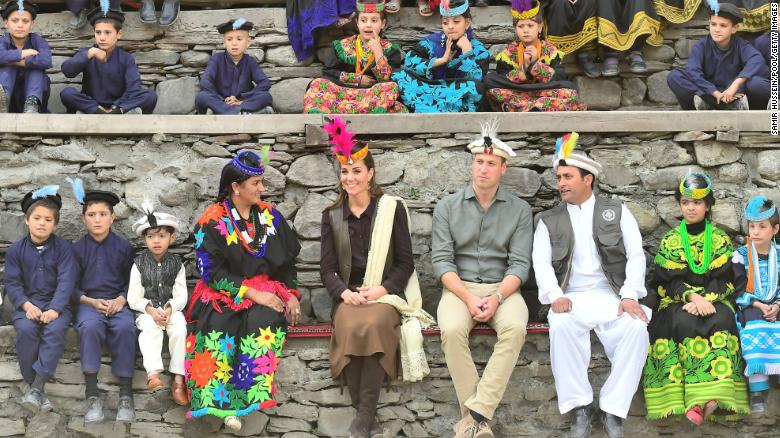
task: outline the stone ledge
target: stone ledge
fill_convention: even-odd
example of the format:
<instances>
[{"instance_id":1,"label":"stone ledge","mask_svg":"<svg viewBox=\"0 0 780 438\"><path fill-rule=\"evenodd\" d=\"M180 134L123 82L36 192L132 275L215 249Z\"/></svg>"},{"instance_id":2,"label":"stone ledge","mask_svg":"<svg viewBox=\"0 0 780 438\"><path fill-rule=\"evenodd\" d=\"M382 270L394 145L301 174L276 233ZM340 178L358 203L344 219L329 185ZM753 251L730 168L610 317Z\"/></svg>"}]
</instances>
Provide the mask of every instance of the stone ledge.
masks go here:
<instances>
[{"instance_id":1,"label":"stone ledge","mask_svg":"<svg viewBox=\"0 0 780 438\"><path fill-rule=\"evenodd\" d=\"M770 125L770 111L710 111L706 112L662 111L591 111L585 112L534 113L385 114L381 115L347 115L341 116L352 123L351 127L357 134L409 134L471 132L479 132L481 122L489 118L497 118L502 133L563 132L575 130L580 132L653 132L716 131L738 130L748 132L768 132ZM44 114L0 114L0 133L48 135L52 134L109 135L180 134L253 134L304 133L307 125L321 126L326 115L310 114L237 116L194 115L139 115L135 116Z\"/></svg>"}]
</instances>

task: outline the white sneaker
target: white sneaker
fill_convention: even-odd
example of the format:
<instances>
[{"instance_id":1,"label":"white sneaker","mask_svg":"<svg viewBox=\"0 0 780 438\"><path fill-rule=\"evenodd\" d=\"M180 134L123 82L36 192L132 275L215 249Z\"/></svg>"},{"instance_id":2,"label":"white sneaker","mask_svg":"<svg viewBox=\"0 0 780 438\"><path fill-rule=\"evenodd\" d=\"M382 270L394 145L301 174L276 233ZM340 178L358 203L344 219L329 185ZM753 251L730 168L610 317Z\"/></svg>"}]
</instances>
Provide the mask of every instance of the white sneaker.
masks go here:
<instances>
[{"instance_id":1,"label":"white sneaker","mask_svg":"<svg viewBox=\"0 0 780 438\"><path fill-rule=\"evenodd\" d=\"M238 417L234 416L229 416L224 418L224 423L226 427L227 428L231 430L236 432L241 430L242 426L242 422L241 421Z\"/></svg>"}]
</instances>

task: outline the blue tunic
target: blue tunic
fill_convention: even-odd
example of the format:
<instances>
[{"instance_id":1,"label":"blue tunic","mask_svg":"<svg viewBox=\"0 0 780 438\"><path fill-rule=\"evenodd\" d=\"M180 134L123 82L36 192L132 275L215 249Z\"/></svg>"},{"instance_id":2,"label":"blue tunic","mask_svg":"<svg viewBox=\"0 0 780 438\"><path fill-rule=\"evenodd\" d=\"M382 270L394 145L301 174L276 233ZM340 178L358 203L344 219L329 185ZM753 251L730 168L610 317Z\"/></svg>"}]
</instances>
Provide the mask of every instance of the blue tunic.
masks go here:
<instances>
[{"instance_id":1,"label":"blue tunic","mask_svg":"<svg viewBox=\"0 0 780 438\"><path fill-rule=\"evenodd\" d=\"M473 49L465 54L458 49L448 64L434 68L433 62L443 54L442 43L447 40L440 31L423 40L407 53L403 70L394 73L392 78L399 86L403 103L418 113L443 112L476 112L484 90L482 80L488 66L490 55L482 43L475 39L470 39Z\"/></svg>"},{"instance_id":2,"label":"blue tunic","mask_svg":"<svg viewBox=\"0 0 780 438\"><path fill-rule=\"evenodd\" d=\"M152 113L156 104L157 96L153 91L142 88L140 75L134 59L130 54L119 47L115 48L104 63L94 58L88 58L87 51L93 47L81 48L72 58L65 61L62 65L62 73L69 78L73 78L83 72L81 93L70 87L63 89L61 97L63 103L71 113L78 111L86 113L98 113L98 104L106 109L115 105L126 112L136 108L141 108L144 113Z\"/></svg>"},{"instance_id":3,"label":"blue tunic","mask_svg":"<svg viewBox=\"0 0 780 438\"><path fill-rule=\"evenodd\" d=\"M9 112L16 113L21 112L26 98L32 96L37 97L41 104L41 112L46 112L50 90L50 82L45 70L52 68L52 59L50 47L44 38L35 33L30 33L22 49L33 49L38 51L38 55L25 58L25 67L20 67L10 64L20 61L22 50L16 47L10 34L6 34L0 37L0 84L10 97Z\"/></svg>"},{"instance_id":4,"label":"blue tunic","mask_svg":"<svg viewBox=\"0 0 780 438\"><path fill-rule=\"evenodd\" d=\"M71 244L66 240L53 236L42 245L35 245L28 236L16 242L7 250L5 262L5 291L14 309L13 322L16 332L16 349L22 376L27 383L32 383L37 373L48 380L54 375L58 362L64 350L66 330L71 320L70 301L75 286L76 268ZM59 317L47 325L27 319L21 306L29 301L42 311L53 310L59 312Z\"/></svg>"},{"instance_id":5,"label":"blue tunic","mask_svg":"<svg viewBox=\"0 0 780 438\"><path fill-rule=\"evenodd\" d=\"M200 113L205 113L208 107L216 114L237 114L241 112L255 112L271 104L270 82L255 59L247 54L243 55L239 62L235 63L225 51L214 55L209 62L201 78L200 85L200 91L196 99L196 104ZM224 99L232 95L243 102L239 107L225 104Z\"/></svg>"},{"instance_id":6,"label":"blue tunic","mask_svg":"<svg viewBox=\"0 0 780 438\"><path fill-rule=\"evenodd\" d=\"M778 32L769 31L754 40L754 45L755 47L763 57L768 65L771 63L771 42L773 37L776 45L778 42Z\"/></svg>"},{"instance_id":7,"label":"blue tunic","mask_svg":"<svg viewBox=\"0 0 780 438\"><path fill-rule=\"evenodd\" d=\"M75 319L75 326L79 333L82 367L84 373L94 373L100 370L102 347L106 343L112 354L112 374L121 377L132 377L137 343L136 327L133 313L126 305L117 313L109 317L87 304L80 304ZM127 297L130 272L133 264L134 250L128 241L111 232L102 242L97 242L88 234L74 244L74 252L79 271L75 295L77 299L83 296L98 299L113 299L119 296Z\"/></svg>"},{"instance_id":8,"label":"blue tunic","mask_svg":"<svg viewBox=\"0 0 780 438\"><path fill-rule=\"evenodd\" d=\"M694 95L710 99L713 92L726 90L737 78L742 77L749 79L737 92L746 94L751 102L751 109L755 106L760 108L765 107L768 99L768 68L761 55L751 44L739 37L733 37L730 46L726 49L720 49L709 35L693 45L686 69L674 69L667 78L667 82L671 90L675 93L682 108L687 110L694 109L692 100Z\"/></svg>"}]
</instances>

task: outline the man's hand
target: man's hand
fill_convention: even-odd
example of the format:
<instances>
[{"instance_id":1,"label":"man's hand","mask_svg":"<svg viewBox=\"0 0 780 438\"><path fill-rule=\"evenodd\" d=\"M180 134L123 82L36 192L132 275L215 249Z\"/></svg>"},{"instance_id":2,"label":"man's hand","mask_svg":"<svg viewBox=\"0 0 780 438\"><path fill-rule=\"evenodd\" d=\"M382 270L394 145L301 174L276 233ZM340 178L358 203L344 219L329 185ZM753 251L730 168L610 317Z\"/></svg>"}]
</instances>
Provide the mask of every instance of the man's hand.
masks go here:
<instances>
[{"instance_id":1,"label":"man's hand","mask_svg":"<svg viewBox=\"0 0 780 438\"><path fill-rule=\"evenodd\" d=\"M478 322L486 322L490 320L495 314L499 305L499 298L495 295L491 295L481 299L480 304L481 312L473 316L473 319Z\"/></svg>"},{"instance_id":2,"label":"man's hand","mask_svg":"<svg viewBox=\"0 0 780 438\"><path fill-rule=\"evenodd\" d=\"M48 324L55 320L59 317L59 312L55 311L57 310L50 309L41 314L41 316L39 320L40 323L44 324Z\"/></svg>"},{"instance_id":3,"label":"man's hand","mask_svg":"<svg viewBox=\"0 0 780 438\"><path fill-rule=\"evenodd\" d=\"M22 305L22 310L25 310L25 315L28 320L39 322L41 318L42 314L41 310L35 305L28 301Z\"/></svg>"},{"instance_id":4,"label":"man's hand","mask_svg":"<svg viewBox=\"0 0 780 438\"><path fill-rule=\"evenodd\" d=\"M107 58L107 53L103 50L99 48L95 47L93 47L88 50L87 54L88 58L94 58L101 62L105 63Z\"/></svg>"},{"instance_id":5,"label":"man's hand","mask_svg":"<svg viewBox=\"0 0 780 438\"><path fill-rule=\"evenodd\" d=\"M36 50L32 49L23 49L21 53L21 56L22 60L32 56L36 56L40 53Z\"/></svg>"},{"instance_id":6,"label":"man's hand","mask_svg":"<svg viewBox=\"0 0 780 438\"><path fill-rule=\"evenodd\" d=\"M94 308L99 312L103 314L107 314L108 308L109 300L88 298L88 304L92 306Z\"/></svg>"},{"instance_id":7,"label":"man's hand","mask_svg":"<svg viewBox=\"0 0 780 438\"><path fill-rule=\"evenodd\" d=\"M225 98L224 102L228 105L234 106L238 106L241 105L242 101L238 99L234 96L230 96L226 98Z\"/></svg>"},{"instance_id":8,"label":"man's hand","mask_svg":"<svg viewBox=\"0 0 780 438\"><path fill-rule=\"evenodd\" d=\"M122 296L119 296L115 298L107 301L106 316L112 316L121 311L126 303L126 299Z\"/></svg>"},{"instance_id":9,"label":"man's hand","mask_svg":"<svg viewBox=\"0 0 780 438\"><path fill-rule=\"evenodd\" d=\"M642 307L636 300L627 298L621 300L619 306L618 313L618 317L625 313L629 314L633 319L639 319L646 323L649 323L649 320Z\"/></svg>"},{"instance_id":10,"label":"man's hand","mask_svg":"<svg viewBox=\"0 0 780 438\"><path fill-rule=\"evenodd\" d=\"M572 303L570 299L565 297L562 297L557 299L551 304L551 308L554 313L569 313L572 309Z\"/></svg>"}]
</instances>

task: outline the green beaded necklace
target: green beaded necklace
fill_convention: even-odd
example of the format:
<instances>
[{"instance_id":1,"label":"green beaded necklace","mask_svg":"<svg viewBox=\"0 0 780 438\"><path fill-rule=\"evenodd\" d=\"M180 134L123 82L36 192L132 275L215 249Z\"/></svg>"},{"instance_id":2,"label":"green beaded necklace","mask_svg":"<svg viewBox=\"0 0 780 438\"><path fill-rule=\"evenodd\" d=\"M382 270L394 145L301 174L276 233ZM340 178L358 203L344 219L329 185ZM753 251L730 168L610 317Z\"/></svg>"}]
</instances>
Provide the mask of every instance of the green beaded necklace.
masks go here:
<instances>
[{"instance_id":1,"label":"green beaded necklace","mask_svg":"<svg viewBox=\"0 0 780 438\"><path fill-rule=\"evenodd\" d=\"M699 275L706 273L712 260L712 226L710 222L705 220L705 224L704 249L703 247L704 256L701 264L697 265L691 253L691 246L686 224L682 219L679 229L681 240L683 246L686 259L689 267L692 272Z\"/></svg>"}]
</instances>

